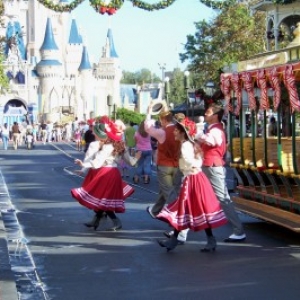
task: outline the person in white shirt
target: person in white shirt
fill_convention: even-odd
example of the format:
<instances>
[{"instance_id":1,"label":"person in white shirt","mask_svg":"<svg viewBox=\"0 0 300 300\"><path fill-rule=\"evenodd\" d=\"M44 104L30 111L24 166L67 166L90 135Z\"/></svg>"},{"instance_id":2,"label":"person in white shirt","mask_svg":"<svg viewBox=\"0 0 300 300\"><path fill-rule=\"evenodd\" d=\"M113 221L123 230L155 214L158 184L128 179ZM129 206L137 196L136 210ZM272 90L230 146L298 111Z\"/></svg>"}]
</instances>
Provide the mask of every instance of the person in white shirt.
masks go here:
<instances>
[{"instance_id":1,"label":"person in white shirt","mask_svg":"<svg viewBox=\"0 0 300 300\"><path fill-rule=\"evenodd\" d=\"M8 149L9 133L9 128L7 123L4 123L3 127L1 129L1 135L3 143L3 149L6 150Z\"/></svg>"}]
</instances>

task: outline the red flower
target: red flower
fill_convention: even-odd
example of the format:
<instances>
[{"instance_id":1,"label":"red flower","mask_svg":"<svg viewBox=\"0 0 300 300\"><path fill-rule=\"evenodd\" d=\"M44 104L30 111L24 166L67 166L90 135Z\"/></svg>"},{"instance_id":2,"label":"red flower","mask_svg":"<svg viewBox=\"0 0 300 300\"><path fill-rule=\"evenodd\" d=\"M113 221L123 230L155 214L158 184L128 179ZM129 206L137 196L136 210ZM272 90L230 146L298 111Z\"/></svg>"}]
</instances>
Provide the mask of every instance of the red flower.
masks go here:
<instances>
[{"instance_id":1,"label":"red flower","mask_svg":"<svg viewBox=\"0 0 300 300\"><path fill-rule=\"evenodd\" d=\"M182 123L184 126L189 136L193 137L194 135L195 137L196 131L196 127L194 122L187 118L186 117Z\"/></svg>"},{"instance_id":2,"label":"red flower","mask_svg":"<svg viewBox=\"0 0 300 300\"><path fill-rule=\"evenodd\" d=\"M107 9L106 13L107 11L107 14L112 15L116 13L116 9L114 8L111 8Z\"/></svg>"},{"instance_id":3,"label":"red flower","mask_svg":"<svg viewBox=\"0 0 300 300\"><path fill-rule=\"evenodd\" d=\"M101 14L105 14L107 12L107 8L104 6L102 7L100 7L99 12Z\"/></svg>"}]
</instances>

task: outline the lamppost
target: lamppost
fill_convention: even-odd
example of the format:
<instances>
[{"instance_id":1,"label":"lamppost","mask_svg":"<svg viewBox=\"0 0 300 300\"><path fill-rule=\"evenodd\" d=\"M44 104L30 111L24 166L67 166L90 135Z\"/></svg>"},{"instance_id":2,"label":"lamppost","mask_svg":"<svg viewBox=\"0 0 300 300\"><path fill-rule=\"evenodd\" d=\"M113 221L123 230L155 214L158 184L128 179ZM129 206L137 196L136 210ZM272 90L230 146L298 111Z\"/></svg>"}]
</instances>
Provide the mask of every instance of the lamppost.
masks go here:
<instances>
[{"instance_id":1,"label":"lamppost","mask_svg":"<svg viewBox=\"0 0 300 300\"><path fill-rule=\"evenodd\" d=\"M166 64L164 63L158 63L159 68L161 69L162 75L162 81L163 83L165 78L165 74Z\"/></svg>"},{"instance_id":2,"label":"lamppost","mask_svg":"<svg viewBox=\"0 0 300 300\"><path fill-rule=\"evenodd\" d=\"M186 116L188 116L189 102L189 98L188 91L190 87L189 78L190 73L187 69L184 73L184 87L186 91Z\"/></svg>"},{"instance_id":3,"label":"lamppost","mask_svg":"<svg viewBox=\"0 0 300 300\"><path fill-rule=\"evenodd\" d=\"M117 104L114 103L113 106L113 116L115 122L116 120L117 108Z\"/></svg>"},{"instance_id":4,"label":"lamppost","mask_svg":"<svg viewBox=\"0 0 300 300\"><path fill-rule=\"evenodd\" d=\"M210 79L206 84L206 88L208 89L210 93L209 92L211 98L213 95L213 93L215 86L214 82Z\"/></svg>"},{"instance_id":5,"label":"lamppost","mask_svg":"<svg viewBox=\"0 0 300 300\"><path fill-rule=\"evenodd\" d=\"M165 96L167 104L168 108L169 106L169 98L170 90L170 86L169 79L170 81L169 77L165 77L164 82L165 80L165 87L164 85L165 91Z\"/></svg>"},{"instance_id":6,"label":"lamppost","mask_svg":"<svg viewBox=\"0 0 300 300\"><path fill-rule=\"evenodd\" d=\"M113 106L113 97L111 95L107 95L107 100L108 110L108 114L110 118L111 112L111 106Z\"/></svg>"}]
</instances>

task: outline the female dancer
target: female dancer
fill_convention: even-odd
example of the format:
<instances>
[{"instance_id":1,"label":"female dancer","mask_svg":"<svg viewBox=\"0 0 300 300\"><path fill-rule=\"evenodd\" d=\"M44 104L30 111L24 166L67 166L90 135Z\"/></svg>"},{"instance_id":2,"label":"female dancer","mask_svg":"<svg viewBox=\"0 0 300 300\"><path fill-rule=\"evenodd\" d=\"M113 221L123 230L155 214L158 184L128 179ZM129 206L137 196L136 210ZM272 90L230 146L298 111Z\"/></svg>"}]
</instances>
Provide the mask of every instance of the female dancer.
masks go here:
<instances>
[{"instance_id":1,"label":"female dancer","mask_svg":"<svg viewBox=\"0 0 300 300\"><path fill-rule=\"evenodd\" d=\"M125 209L124 200L132 194L135 190L130 186L122 181L121 175L117 166L117 158L124 153L125 149L124 143L121 139L121 135L119 135L113 122L106 118L105 120L106 124L100 123L95 125L93 129L97 141L90 144L88 152L84 161L76 159L74 163L82 167L81 173L87 169L89 170L80 188L75 188L71 190L72 196L82 205L96 212L95 216L91 222L84 224L88 227L93 227L96 231L101 220L107 215L112 219L114 225L110 230L115 231L122 228L121 220L116 217L115 213L124 213ZM99 148L95 152L95 146Z\"/></svg>"},{"instance_id":2,"label":"female dancer","mask_svg":"<svg viewBox=\"0 0 300 300\"><path fill-rule=\"evenodd\" d=\"M174 133L175 139L181 142L181 153L179 161L179 169L183 172L184 176L181 188L177 199L162 209L156 218L167 222L174 228L174 235L167 240L158 240L160 247L166 247L168 252L177 246L178 242L177 238L179 231L189 228L194 231L205 230L207 237L207 245L200 251L205 252L214 251L216 247L216 241L212 232L212 228L218 227L226 223L227 221L210 183L208 179L201 170L202 163L201 150L194 142L193 138L196 132L196 128L195 123L190 120L180 113L175 116L176 121Z\"/></svg>"}]
</instances>

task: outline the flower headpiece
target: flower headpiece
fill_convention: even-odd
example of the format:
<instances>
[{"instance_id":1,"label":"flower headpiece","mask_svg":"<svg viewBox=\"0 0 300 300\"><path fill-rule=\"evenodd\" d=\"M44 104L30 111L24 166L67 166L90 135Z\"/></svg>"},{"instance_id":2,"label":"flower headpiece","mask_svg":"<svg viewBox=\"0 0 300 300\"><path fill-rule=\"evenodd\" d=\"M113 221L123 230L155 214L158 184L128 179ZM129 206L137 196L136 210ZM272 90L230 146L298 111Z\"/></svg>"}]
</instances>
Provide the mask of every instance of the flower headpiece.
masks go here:
<instances>
[{"instance_id":1,"label":"flower headpiece","mask_svg":"<svg viewBox=\"0 0 300 300\"><path fill-rule=\"evenodd\" d=\"M104 124L105 128L105 131L108 137L112 140L117 141L121 141L122 139L122 134L120 134L116 125L108 116L102 116L98 121L99 123Z\"/></svg>"},{"instance_id":2,"label":"flower headpiece","mask_svg":"<svg viewBox=\"0 0 300 300\"><path fill-rule=\"evenodd\" d=\"M186 133L188 137L191 142L194 142L194 138L196 133L196 126L195 122L194 122L188 118L183 114L181 113L177 113L179 114L175 114L175 120L178 124L182 126Z\"/></svg>"}]
</instances>

